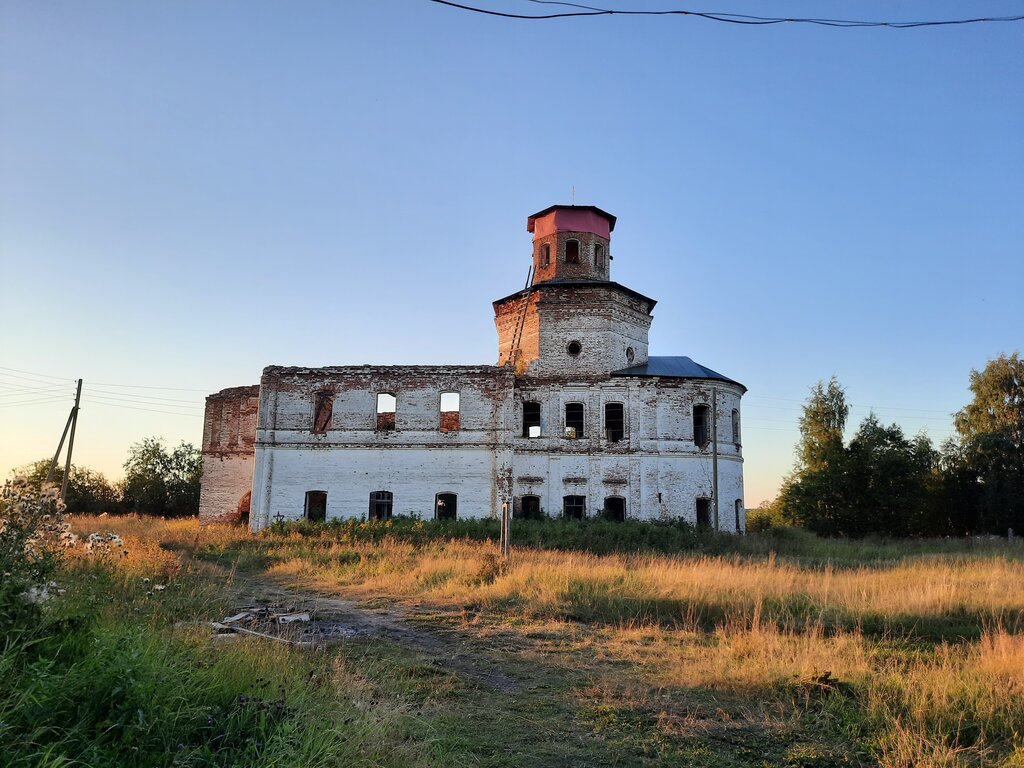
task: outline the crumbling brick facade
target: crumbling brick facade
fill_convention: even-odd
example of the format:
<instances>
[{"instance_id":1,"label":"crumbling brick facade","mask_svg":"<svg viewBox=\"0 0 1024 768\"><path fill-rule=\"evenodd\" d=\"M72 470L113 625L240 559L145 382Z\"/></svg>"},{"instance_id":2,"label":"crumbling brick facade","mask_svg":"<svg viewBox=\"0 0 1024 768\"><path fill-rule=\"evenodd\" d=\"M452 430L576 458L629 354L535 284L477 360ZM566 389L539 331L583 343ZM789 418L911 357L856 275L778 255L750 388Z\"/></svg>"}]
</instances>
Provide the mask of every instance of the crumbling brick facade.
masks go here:
<instances>
[{"instance_id":1,"label":"crumbling brick facade","mask_svg":"<svg viewBox=\"0 0 1024 768\"><path fill-rule=\"evenodd\" d=\"M528 218L528 230L534 234L534 279L528 287L493 303L500 355L496 366L344 366L320 368L267 367L259 386L226 390L207 399L201 516L204 521L237 519L244 493L251 489L250 525L257 530L277 520L383 517L402 514L424 517L492 517L507 502L516 513L651 519L683 518L737 532L745 529L739 413L744 386L684 357L651 358L647 350L654 300L610 280L610 234L616 218L590 206L554 206Z\"/></svg>"},{"instance_id":2,"label":"crumbling brick facade","mask_svg":"<svg viewBox=\"0 0 1024 768\"><path fill-rule=\"evenodd\" d=\"M259 386L246 386L226 389L207 397L206 402L202 447L203 469L200 498L200 519L204 522L231 522L248 517L253 474L257 416L260 391Z\"/></svg>"}]
</instances>

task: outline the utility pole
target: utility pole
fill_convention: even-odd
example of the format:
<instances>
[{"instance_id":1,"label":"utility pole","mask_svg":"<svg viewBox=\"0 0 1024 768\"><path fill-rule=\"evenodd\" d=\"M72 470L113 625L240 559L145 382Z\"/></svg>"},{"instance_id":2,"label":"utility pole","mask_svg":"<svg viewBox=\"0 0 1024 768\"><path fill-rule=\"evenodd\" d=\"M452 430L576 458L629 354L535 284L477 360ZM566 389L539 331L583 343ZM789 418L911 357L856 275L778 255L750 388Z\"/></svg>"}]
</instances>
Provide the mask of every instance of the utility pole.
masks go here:
<instances>
[{"instance_id":1,"label":"utility pole","mask_svg":"<svg viewBox=\"0 0 1024 768\"><path fill-rule=\"evenodd\" d=\"M82 379L78 379L74 406L72 407L58 446L51 463L45 482L50 483L54 474L57 462L70 429L70 436L60 495L62 499L65 498L71 469L72 454L82 387Z\"/></svg>"},{"instance_id":2,"label":"utility pole","mask_svg":"<svg viewBox=\"0 0 1024 768\"><path fill-rule=\"evenodd\" d=\"M509 502L503 502L501 506L500 548L501 556L502 560L509 560L511 548L510 540L511 526L511 512Z\"/></svg>"},{"instance_id":3,"label":"utility pole","mask_svg":"<svg viewBox=\"0 0 1024 768\"><path fill-rule=\"evenodd\" d=\"M713 491L712 491L714 510L714 527L716 531L720 530L719 505L718 459L717 418L717 388L713 386L712 389L712 459Z\"/></svg>"}]
</instances>

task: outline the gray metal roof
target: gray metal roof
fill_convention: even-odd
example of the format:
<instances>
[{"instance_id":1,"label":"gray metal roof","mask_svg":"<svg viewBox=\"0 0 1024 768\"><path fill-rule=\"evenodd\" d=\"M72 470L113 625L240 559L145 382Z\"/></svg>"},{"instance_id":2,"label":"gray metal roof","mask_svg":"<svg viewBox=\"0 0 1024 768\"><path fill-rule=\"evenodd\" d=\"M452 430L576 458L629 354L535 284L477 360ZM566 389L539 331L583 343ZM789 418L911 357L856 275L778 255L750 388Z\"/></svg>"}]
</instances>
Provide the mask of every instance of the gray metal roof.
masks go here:
<instances>
[{"instance_id":1,"label":"gray metal roof","mask_svg":"<svg viewBox=\"0 0 1024 768\"><path fill-rule=\"evenodd\" d=\"M651 356L646 363L617 370L610 373L614 376L656 377L710 379L737 385L746 389L742 384L698 363L685 356Z\"/></svg>"}]
</instances>

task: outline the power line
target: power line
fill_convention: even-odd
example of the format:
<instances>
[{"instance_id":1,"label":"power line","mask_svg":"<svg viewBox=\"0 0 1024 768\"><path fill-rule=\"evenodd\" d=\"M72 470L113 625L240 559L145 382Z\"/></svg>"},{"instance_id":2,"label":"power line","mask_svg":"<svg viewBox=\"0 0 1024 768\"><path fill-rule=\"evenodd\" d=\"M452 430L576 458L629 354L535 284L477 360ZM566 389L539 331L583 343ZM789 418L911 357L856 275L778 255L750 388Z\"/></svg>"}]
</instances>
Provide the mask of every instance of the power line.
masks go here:
<instances>
[{"instance_id":1,"label":"power line","mask_svg":"<svg viewBox=\"0 0 1024 768\"><path fill-rule=\"evenodd\" d=\"M157 390L180 391L200 392L210 394L210 389L187 388L175 387L164 387L148 385L133 385L112 383L100 382L96 382L97 385L131 389L150 389Z\"/></svg>"},{"instance_id":2,"label":"power line","mask_svg":"<svg viewBox=\"0 0 1024 768\"><path fill-rule=\"evenodd\" d=\"M466 11L505 18L531 20L545 20L561 18L614 15L629 16L691 16L707 20L740 25L761 26L791 23L843 28L883 28L901 29L973 24L985 22L1015 22L1024 21L1024 16L983 17L947 20L897 22L889 21L867 21L843 19L768 17L720 12L705 12L685 10L628 10L608 9L561 2L545 2L544 4L561 5L581 9L576 11L534 15L503 12L452 2L448 0L429 0L435 3Z\"/></svg>"},{"instance_id":3,"label":"power line","mask_svg":"<svg viewBox=\"0 0 1024 768\"><path fill-rule=\"evenodd\" d=\"M93 394L98 394L109 395L115 398L124 398L141 401L149 401L160 404L186 403L190 407L203 408L203 406L196 403L196 399L187 400L168 398L115 391L102 389L90 388L89 392Z\"/></svg>"},{"instance_id":4,"label":"power line","mask_svg":"<svg viewBox=\"0 0 1024 768\"><path fill-rule=\"evenodd\" d=\"M203 409L193 406L176 406L172 403L162 402L152 402L145 400L125 400L94 394L87 391L86 394L95 402L101 403L105 406L153 406L157 408L162 408L169 409L183 413L201 413Z\"/></svg>"},{"instance_id":5,"label":"power line","mask_svg":"<svg viewBox=\"0 0 1024 768\"><path fill-rule=\"evenodd\" d=\"M51 384L51 381L43 381L38 379L49 379L74 385L77 379L54 376L47 374L0 366L0 377L5 376L38 384ZM210 393L209 389L173 387L164 387L149 385L141 385L105 382L93 382L99 386L105 386L128 389L146 389L176 391L184 391ZM18 376L13 374L24 374L24 376ZM13 373L2 373L8 371ZM34 378L24 378L29 376Z\"/></svg>"},{"instance_id":6,"label":"power line","mask_svg":"<svg viewBox=\"0 0 1024 768\"><path fill-rule=\"evenodd\" d=\"M57 397L51 396L52 397L15 402L7 402L0 404L0 408L36 405L63 402L67 402L68 397L64 396Z\"/></svg>"},{"instance_id":7,"label":"power line","mask_svg":"<svg viewBox=\"0 0 1024 768\"><path fill-rule=\"evenodd\" d=\"M183 416L191 418L201 418L201 415L197 413L188 413L168 411L130 406L104 402L83 398L84 402L88 402L96 405L109 407L122 408L132 410L142 411L172 415Z\"/></svg>"},{"instance_id":8,"label":"power line","mask_svg":"<svg viewBox=\"0 0 1024 768\"><path fill-rule=\"evenodd\" d=\"M61 377L35 372L0 366L0 370L24 374L35 377L40 378L54 379L58 381L74 383L75 379L70 379L66 377Z\"/></svg>"}]
</instances>

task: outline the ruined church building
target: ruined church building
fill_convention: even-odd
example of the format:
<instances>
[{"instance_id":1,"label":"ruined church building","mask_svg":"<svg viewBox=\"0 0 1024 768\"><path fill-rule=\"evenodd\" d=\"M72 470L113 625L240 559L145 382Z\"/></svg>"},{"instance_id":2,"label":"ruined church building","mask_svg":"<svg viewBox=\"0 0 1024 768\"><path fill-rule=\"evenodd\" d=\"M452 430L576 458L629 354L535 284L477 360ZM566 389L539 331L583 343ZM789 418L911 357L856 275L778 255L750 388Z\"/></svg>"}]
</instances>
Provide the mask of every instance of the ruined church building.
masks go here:
<instances>
[{"instance_id":1,"label":"ruined church building","mask_svg":"<svg viewBox=\"0 0 1024 768\"><path fill-rule=\"evenodd\" d=\"M681 519L731 532L745 530L739 403L746 387L686 357L648 356L648 336L655 300L611 280L610 237L617 219L593 206L554 205L528 217L527 229L533 236L533 271L527 288L493 302L498 339L498 365L266 367L259 385L227 389L206 398L200 516L204 522L246 519L255 531L279 520L385 519L397 514L434 518L489 517L509 503L515 519L547 516L650 520Z\"/></svg>"}]
</instances>

